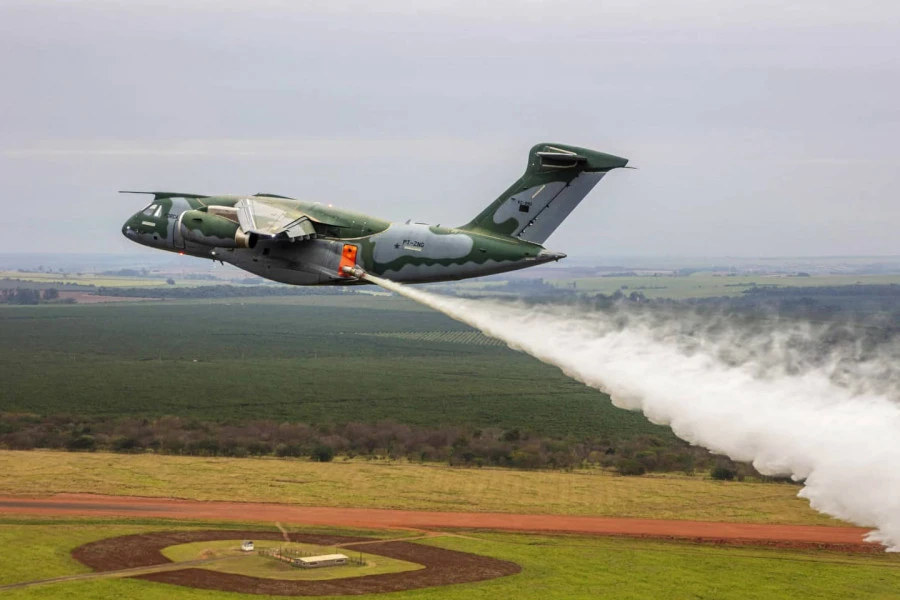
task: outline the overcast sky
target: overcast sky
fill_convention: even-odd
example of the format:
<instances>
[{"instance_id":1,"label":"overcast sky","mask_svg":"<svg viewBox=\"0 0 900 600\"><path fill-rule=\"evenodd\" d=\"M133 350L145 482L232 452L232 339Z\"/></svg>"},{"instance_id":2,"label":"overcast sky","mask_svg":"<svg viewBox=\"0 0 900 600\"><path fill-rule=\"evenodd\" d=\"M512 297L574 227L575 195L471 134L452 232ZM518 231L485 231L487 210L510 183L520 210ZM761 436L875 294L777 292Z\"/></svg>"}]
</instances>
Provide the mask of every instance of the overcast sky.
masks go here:
<instances>
[{"instance_id":1,"label":"overcast sky","mask_svg":"<svg viewBox=\"0 0 900 600\"><path fill-rule=\"evenodd\" d=\"M542 141L572 143L630 158L637 171L618 170L606 178L547 242L548 247L575 255L783 256L900 254L900 11L896 0L843 2L822 0L728 2L720 0L638 1L321 2L212 0L199 2L0 0L0 170L4 212L0 251L151 252L122 238L120 224L141 206L142 198L115 194L118 189L172 190L201 193L276 193L326 202L392 219L458 225L468 221L522 173L529 146Z\"/></svg>"}]
</instances>

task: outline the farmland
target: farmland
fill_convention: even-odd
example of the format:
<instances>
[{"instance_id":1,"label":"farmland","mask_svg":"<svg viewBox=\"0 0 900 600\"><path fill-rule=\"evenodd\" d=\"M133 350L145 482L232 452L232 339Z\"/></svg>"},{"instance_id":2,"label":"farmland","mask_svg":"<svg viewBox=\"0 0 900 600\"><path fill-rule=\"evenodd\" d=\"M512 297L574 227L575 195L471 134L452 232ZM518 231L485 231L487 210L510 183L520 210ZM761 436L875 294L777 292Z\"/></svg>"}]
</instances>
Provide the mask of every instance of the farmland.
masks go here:
<instances>
[{"instance_id":1,"label":"farmland","mask_svg":"<svg viewBox=\"0 0 900 600\"><path fill-rule=\"evenodd\" d=\"M25 287L29 283L41 286L57 286L61 289L74 286L82 287L164 287L168 285L165 277L151 277L135 274L129 276L87 273L21 272L17 271L0 271L0 281L6 280L6 285L14 284ZM213 285L227 282L208 278L194 278L189 274L178 279L179 285Z\"/></svg>"},{"instance_id":2,"label":"farmland","mask_svg":"<svg viewBox=\"0 0 900 600\"><path fill-rule=\"evenodd\" d=\"M583 279L562 280L554 283L562 287L574 283L577 290L610 294L618 290L628 293L635 291L642 292L647 298L669 298L678 299L726 296L736 296L753 287L821 287L860 284L867 285L879 285L900 284L900 275L821 275L805 277L787 276L757 275L724 276L705 273L695 273L688 276L668 277L607 277Z\"/></svg>"},{"instance_id":3,"label":"farmland","mask_svg":"<svg viewBox=\"0 0 900 600\"><path fill-rule=\"evenodd\" d=\"M568 379L559 371L506 348L441 315L394 297L355 296L303 297L81 306L0 307L0 325L4 342L0 348L0 412L118 416L176 416L212 420L269 419L315 423L392 420L417 425L465 424L480 427L518 428L548 435L628 436L645 433L672 439L667 429L651 425L642 416L613 408L605 395Z\"/></svg>"},{"instance_id":4,"label":"farmland","mask_svg":"<svg viewBox=\"0 0 900 600\"><path fill-rule=\"evenodd\" d=\"M90 418L152 420L169 414L180 418L179 431L214 422L234 429L253 421L312 424L320 435L336 437L341 423L390 421L425 427L460 426L474 440L477 431L526 432L562 438L641 438L663 446L680 444L667 429L650 424L641 415L614 409L605 395L573 382L557 371L447 318L395 297L352 295L154 301L144 304L0 306L3 370L0 374L0 412L76 416L90 434ZM841 523L811 510L794 485L712 480L708 475L660 473L628 478L598 467L536 472L493 468L467 468L376 457L382 450L363 456L338 455L333 462L313 462L305 458L190 456L138 453L1 451L0 494L19 497L66 493L277 503L295 507L365 508L531 515L601 516L780 525L825 525L830 532ZM395 593L391 598L643 598L647 597L794 598L892 597L900 581L898 557L878 553L859 557L830 550L727 547L635 539L465 531L414 542L516 562L523 572L494 580ZM205 527L236 528L239 524L127 519L51 519L6 515L0 522L0 584L87 572L86 567L72 559L70 550L89 541L133 533ZM212 598L213 592L118 577L101 577L4 591L7 598L121 597ZM369 537L398 536L395 531L364 532ZM210 547L187 548L187 558ZM349 535L346 529L328 528L331 533ZM262 598L231 593L232 598Z\"/></svg>"},{"instance_id":5,"label":"farmland","mask_svg":"<svg viewBox=\"0 0 900 600\"><path fill-rule=\"evenodd\" d=\"M572 277L546 280L546 284L556 289L582 293L598 293L609 295L619 291L627 295L633 292L639 292L648 298L664 298L680 300L695 298L736 297L753 288L803 288L856 285L900 285L900 275L892 274L815 275L802 277L782 274L740 274L730 275L702 272L688 275L633 276ZM510 293L505 283L475 281L458 284L460 289L473 293Z\"/></svg>"}]
</instances>

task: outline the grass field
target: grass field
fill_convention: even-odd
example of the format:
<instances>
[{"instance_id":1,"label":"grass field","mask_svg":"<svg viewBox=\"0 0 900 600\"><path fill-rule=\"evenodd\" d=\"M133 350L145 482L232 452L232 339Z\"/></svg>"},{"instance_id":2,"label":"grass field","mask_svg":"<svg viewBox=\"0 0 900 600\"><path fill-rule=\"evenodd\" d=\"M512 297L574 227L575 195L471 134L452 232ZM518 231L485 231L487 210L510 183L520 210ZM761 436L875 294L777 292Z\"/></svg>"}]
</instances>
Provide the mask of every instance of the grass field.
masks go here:
<instances>
[{"instance_id":1,"label":"grass field","mask_svg":"<svg viewBox=\"0 0 900 600\"><path fill-rule=\"evenodd\" d=\"M493 469L468 469L440 466L356 460L322 464L304 460L207 458L37 451L20 452L0 451L0 495L41 495L66 492L285 503L316 506L608 516L790 524L841 524L810 509L806 501L795 497L799 488L793 485L714 481L708 478L677 475L653 475L636 478L620 476L603 471L540 472Z\"/></svg>"},{"instance_id":2,"label":"grass field","mask_svg":"<svg viewBox=\"0 0 900 600\"><path fill-rule=\"evenodd\" d=\"M461 537L440 537L420 542L449 549L486 555L515 562L523 567L521 574L481 583L466 584L390 594L389 598L436 600L515 598L525 600L609 598L615 600L658 598L756 599L793 598L845 600L849 598L897 599L900 588L900 562L897 555L850 556L832 552L771 550L756 548L698 546L689 544L572 536L538 536L511 534L468 534ZM84 568L68 556L71 549L87 541L125 534L172 528L171 524L131 524L126 521L91 521L61 520L50 524L46 522L0 522L0 581L8 583L84 572ZM98 579L87 581L57 583L6 591L3 598L18 599L95 598L99 600L126 598L178 600L219 598L266 600L265 596L216 593L128 579Z\"/></svg>"},{"instance_id":3,"label":"grass field","mask_svg":"<svg viewBox=\"0 0 900 600\"><path fill-rule=\"evenodd\" d=\"M28 412L42 414L177 416L219 421L251 418L320 423L391 420L422 426L464 425L524 429L547 435L627 437L642 432L673 439L667 428L652 425L640 415L613 408L606 395L568 379L558 370L496 344L444 316L397 298L368 296L318 297L88 306L0 307L0 364L0 412Z\"/></svg>"},{"instance_id":4,"label":"grass field","mask_svg":"<svg viewBox=\"0 0 900 600\"><path fill-rule=\"evenodd\" d=\"M302 543L259 540L255 542L255 551L246 554L240 549L241 539L232 540L196 542L171 546L163 550L162 554L174 562L181 562L209 558L238 559L212 563L201 567L214 571L244 575L253 577L310 581L403 572L424 568L420 565L384 556L368 554L355 549L351 551L334 547L325 547ZM341 566L310 569L298 568L259 554L258 551L266 549L301 553L305 556L343 553L366 563L361 565L353 562Z\"/></svg>"}]
</instances>

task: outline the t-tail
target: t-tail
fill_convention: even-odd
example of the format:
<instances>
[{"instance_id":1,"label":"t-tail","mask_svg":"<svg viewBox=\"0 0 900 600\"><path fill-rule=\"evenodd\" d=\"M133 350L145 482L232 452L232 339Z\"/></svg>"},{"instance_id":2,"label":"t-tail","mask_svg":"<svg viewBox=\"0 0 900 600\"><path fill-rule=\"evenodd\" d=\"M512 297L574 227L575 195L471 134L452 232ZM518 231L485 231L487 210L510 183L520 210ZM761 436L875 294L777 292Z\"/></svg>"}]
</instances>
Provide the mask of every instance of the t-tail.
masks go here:
<instances>
[{"instance_id":1,"label":"t-tail","mask_svg":"<svg viewBox=\"0 0 900 600\"><path fill-rule=\"evenodd\" d=\"M542 142L530 150L527 168L523 176L474 219L460 229L484 234L509 236L542 245L546 240L602 178L610 170L627 166L627 159L574 146Z\"/></svg>"}]
</instances>

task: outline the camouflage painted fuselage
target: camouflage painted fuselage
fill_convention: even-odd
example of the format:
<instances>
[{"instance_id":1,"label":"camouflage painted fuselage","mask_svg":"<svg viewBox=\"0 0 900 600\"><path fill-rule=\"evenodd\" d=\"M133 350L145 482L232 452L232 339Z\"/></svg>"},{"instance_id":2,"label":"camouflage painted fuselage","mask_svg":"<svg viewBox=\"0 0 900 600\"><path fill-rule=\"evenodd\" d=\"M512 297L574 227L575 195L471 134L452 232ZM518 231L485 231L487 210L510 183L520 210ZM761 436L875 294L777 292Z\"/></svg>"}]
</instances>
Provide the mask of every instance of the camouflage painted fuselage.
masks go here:
<instances>
[{"instance_id":1,"label":"camouflage painted fuselage","mask_svg":"<svg viewBox=\"0 0 900 600\"><path fill-rule=\"evenodd\" d=\"M208 196L154 191L154 202L125 222L122 231L130 240L147 246L228 263L265 278L296 285L349 284L362 283L341 268L355 265L372 274L398 282L417 283L464 279L514 270L561 259L566 255L545 250L541 244L606 172L625 165L628 160L571 146L540 144L532 149L526 174L469 224L454 229L417 223L395 223L318 203L265 194L250 196Z\"/></svg>"}]
</instances>

